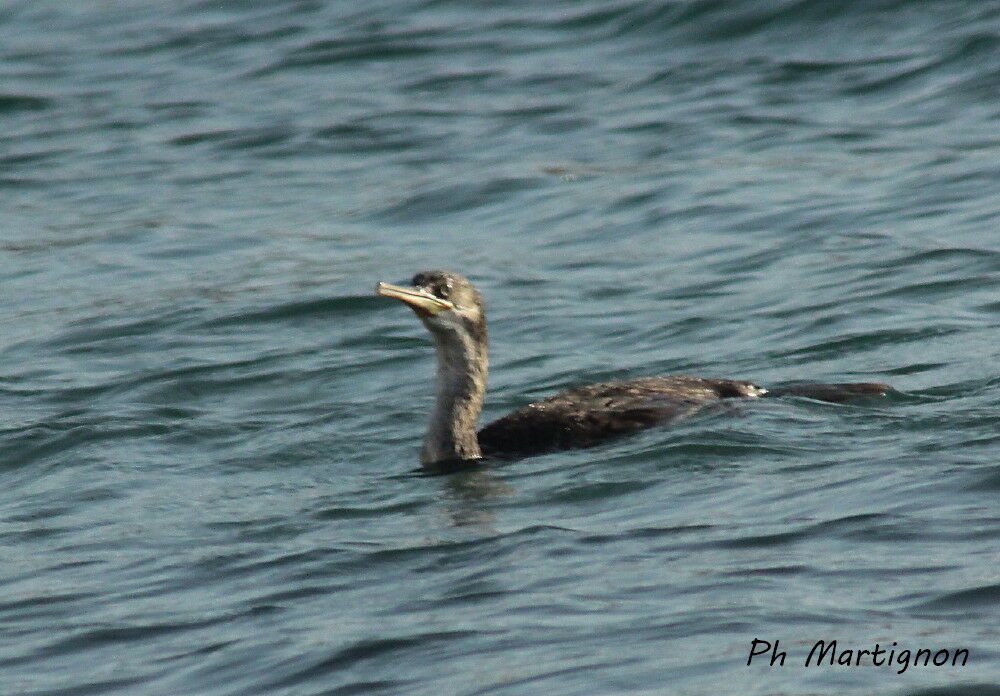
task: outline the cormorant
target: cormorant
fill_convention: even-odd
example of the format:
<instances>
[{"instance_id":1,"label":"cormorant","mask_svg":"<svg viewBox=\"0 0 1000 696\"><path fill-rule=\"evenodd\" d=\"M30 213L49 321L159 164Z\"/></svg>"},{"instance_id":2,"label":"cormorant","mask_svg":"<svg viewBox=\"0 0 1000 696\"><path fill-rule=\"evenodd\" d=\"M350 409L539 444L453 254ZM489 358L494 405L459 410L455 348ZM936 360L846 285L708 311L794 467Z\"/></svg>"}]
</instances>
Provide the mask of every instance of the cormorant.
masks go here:
<instances>
[{"instance_id":1,"label":"cormorant","mask_svg":"<svg viewBox=\"0 0 1000 696\"><path fill-rule=\"evenodd\" d=\"M516 410L476 432L476 423L483 405L488 363L486 320L481 295L471 282L458 273L438 270L415 274L409 288L379 282L375 293L402 301L414 311L433 336L437 355L437 390L434 408L421 451L421 464L428 469L452 469L486 458L507 458L594 445L612 437L675 420L722 399L753 399L766 396L797 395L832 402L885 394L889 386L876 383L824 384L802 384L770 391L746 381L678 376L647 377L633 380L601 383L574 388Z\"/></svg>"}]
</instances>

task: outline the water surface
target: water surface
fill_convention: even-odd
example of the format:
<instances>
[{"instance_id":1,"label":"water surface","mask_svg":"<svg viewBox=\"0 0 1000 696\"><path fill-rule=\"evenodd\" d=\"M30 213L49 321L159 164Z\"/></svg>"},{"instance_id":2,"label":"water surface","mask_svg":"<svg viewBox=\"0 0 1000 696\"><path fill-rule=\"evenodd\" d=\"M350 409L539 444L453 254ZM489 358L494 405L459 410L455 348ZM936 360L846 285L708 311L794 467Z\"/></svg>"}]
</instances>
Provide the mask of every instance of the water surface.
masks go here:
<instances>
[{"instance_id":1,"label":"water surface","mask_svg":"<svg viewBox=\"0 0 1000 696\"><path fill-rule=\"evenodd\" d=\"M933 694L1000 694L1000 548L998 212L1000 208L1000 15L994 2L870 2L488 2L60 3L10 2L0 12L0 308L3 330L0 346L0 681L11 695L698 694ZM562 388L611 378L674 373L743 378L769 386L799 379L889 381L898 391L886 399L839 406L791 398L713 414L585 451L554 454L447 477L414 473L431 394L433 359L423 328L399 304L372 296L374 283L441 266L469 274L487 297L493 351L486 419ZM965 667L803 667L809 647L822 638L850 648L969 649ZM787 665L746 664L752 639L780 640Z\"/></svg>"}]
</instances>

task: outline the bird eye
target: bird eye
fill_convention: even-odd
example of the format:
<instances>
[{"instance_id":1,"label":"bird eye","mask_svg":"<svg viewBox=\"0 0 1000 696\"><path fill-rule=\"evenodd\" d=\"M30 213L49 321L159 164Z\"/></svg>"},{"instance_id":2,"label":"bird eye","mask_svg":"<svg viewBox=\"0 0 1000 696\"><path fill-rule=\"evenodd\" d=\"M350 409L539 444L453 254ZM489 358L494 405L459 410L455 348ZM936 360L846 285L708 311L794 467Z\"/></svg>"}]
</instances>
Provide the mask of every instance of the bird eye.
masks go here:
<instances>
[{"instance_id":1,"label":"bird eye","mask_svg":"<svg viewBox=\"0 0 1000 696\"><path fill-rule=\"evenodd\" d=\"M447 279L436 283L433 289L435 295L442 299L448 299L453 287L451 279Z\"/></svg>"},{"instance_id":2,"label":"bird eye","mask_svg":"<svg viewBox=\"0 0 1000 696\"><path fill-rule=\"evenodd\" d=\"M441 299L447 299L450 295L453 289L453 282L451 278L441 276L436 274L418 273L413 278L411 282L411 286L422 289L427 292Z\"/></svg>"}]
</instances>

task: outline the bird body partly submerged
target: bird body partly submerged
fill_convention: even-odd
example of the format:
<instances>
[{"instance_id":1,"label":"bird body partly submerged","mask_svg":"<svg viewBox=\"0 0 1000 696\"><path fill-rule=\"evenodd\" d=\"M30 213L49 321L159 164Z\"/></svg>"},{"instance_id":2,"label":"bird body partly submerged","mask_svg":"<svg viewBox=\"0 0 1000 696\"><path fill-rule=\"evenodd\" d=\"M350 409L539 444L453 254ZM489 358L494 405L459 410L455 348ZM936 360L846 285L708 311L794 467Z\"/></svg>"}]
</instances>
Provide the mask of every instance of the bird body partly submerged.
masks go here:
<instances>
[{"instance_id":1,"label":"bird body partly submerged","mask_svg":"<svg viewBox=\"0 0 1000 696\"><path fill-rule=\"evenodd\" d=\"M759 398L767 391L748 382L680 376L668 376L592 384L571 389L523 407L485 426L477 435L484 456L528 455L547 451L591 446L613 437L668 423L688 415L711 403L731 398Z\"/></svg>"},{"instance_id":2,"label":"bird body partly submerged","mask_svg":"<svg viewBox=\"0 0 1000 696\"><path fill-rule=\"evenodd\" d=\"M421 463L428 468L448 467L486 457L506 458L595 445L608 439L682 418L708 405L726 400L792 395L836 402L886 393L888 386L874 383L829 384L802 384L770 391L746 381L678 376L655 377L595 384L574 388L525 406L476 431L475 426L482 407L488 363L486 325L481 296L471 283L459 274L443 271L417 273L409 288L379 283L376 293L399 300L410 306L431 332L437 348L437 396L421 454Z\"/></svg>"}]
</instances>

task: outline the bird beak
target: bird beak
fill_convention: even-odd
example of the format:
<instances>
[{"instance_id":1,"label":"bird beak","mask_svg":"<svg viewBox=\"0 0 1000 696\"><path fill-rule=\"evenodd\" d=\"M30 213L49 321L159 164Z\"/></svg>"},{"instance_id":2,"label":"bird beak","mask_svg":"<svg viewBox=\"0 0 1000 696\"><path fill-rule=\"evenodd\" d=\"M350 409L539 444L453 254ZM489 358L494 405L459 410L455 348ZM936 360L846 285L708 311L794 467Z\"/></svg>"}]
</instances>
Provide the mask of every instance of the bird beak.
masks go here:
<instances>
[{"instance_id":1,"label":"bird beak","mask_svg":"<svg viewBox=\"0 0 1000 696\"><path fill-rule=\"evenodd\" d=\"M419 314L435 316L443 311L454 309L454 304L446 300L441 299L419 288L395 286L384 282L379 282L376 287L376 295L388 297L402 301Z\"/></svg>"}]
</instances>

